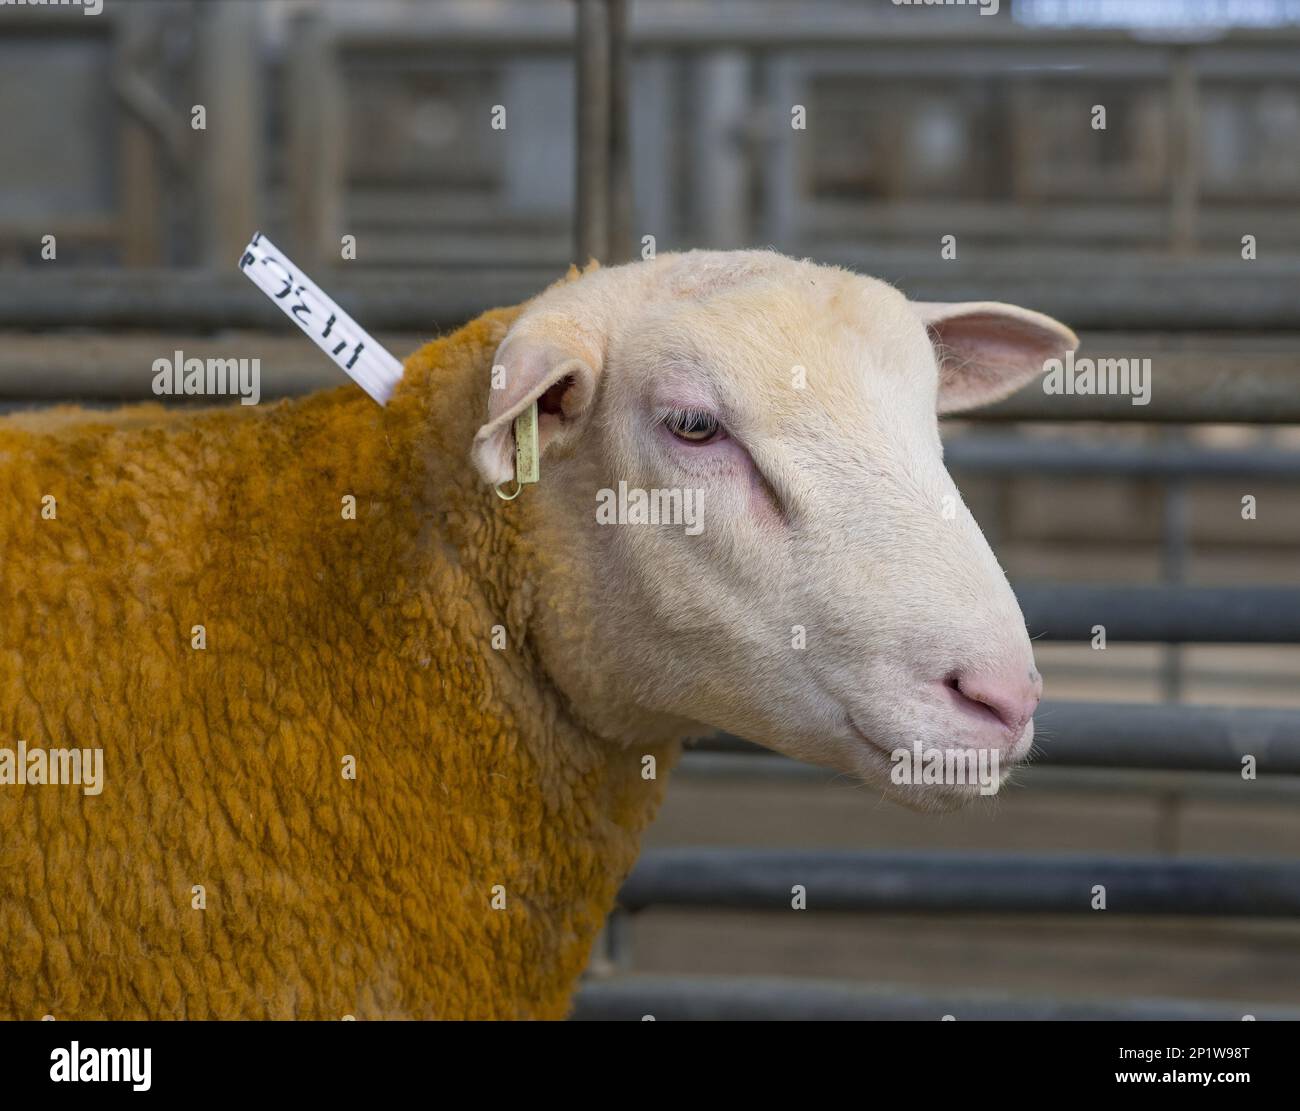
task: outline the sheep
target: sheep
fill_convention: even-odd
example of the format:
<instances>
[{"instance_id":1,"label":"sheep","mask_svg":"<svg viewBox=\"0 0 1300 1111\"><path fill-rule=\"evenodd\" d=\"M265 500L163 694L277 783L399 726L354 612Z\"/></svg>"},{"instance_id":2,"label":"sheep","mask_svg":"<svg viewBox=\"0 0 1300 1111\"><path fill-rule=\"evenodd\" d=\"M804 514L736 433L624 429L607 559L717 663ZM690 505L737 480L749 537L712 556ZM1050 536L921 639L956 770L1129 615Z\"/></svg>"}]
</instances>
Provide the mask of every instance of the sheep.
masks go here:
<instances>
[{"instance_id":1,"label":"sheep","mask_svg":"<svg viewBox=\"0 0 1300 1111\"><path fill-rule=\"evenodd\" d=\"M493 310L412 355L386 408L349 386L255 408L58 410L1 420L0 748L103 750L102 793L14 778L15 757L0 763L0 1015L6 1018L561 1018L685 737L718 727L845 773L911 805L945 807L977 796L971 787L891 783L890 747L994 748L1011 764L1027 752L1040 682L1015 597L942 465L936 415L1004 397L1077 342L1065 326L1031 311L993 303L917 304L877 280L767 252L695 252L576 273L521 306ZM705 515L695 533L668 520L640 528L598 523L600 491L694 490ZM515 419L537 405L541 479L511 502Z\"/></svg>"}]
</instances>

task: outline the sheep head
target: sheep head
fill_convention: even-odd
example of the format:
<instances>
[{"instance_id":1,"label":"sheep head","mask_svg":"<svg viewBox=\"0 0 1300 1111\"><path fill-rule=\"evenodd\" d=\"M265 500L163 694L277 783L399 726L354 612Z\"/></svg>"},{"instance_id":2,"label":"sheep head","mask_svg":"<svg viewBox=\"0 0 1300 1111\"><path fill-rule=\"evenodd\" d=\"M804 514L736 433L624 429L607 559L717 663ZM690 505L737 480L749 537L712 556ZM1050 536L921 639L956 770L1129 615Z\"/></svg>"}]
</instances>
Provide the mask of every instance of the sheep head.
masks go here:
<instances>
[{"instance_id":1,"label":"sheep head","mask_svg":"<svg viewBox=\"0 0 1300 1111\"><path fill-rule=\"evenodd\" d=\"M917 304L881 281L767 252L691 252L584 274L547 291L525 307L498 350L486 421L474 439L473 461L485 482L505 483L513 473L511 421L532 403L538 403L542 481L527 493L540 542L566 550L565 571L539 586L550 601L536 634L543 662L574 708L612 738L719 728L860 779L913 806L947 807L988 792L986 782L908 782L899 776L900 752L992 757L997 780L1029 751L1041 684L1017 599L943 464L937 415L986 404L1018 389L1078 341L1070 329L1038 313L1000 303Z\"/></svg>"}]
</instances>

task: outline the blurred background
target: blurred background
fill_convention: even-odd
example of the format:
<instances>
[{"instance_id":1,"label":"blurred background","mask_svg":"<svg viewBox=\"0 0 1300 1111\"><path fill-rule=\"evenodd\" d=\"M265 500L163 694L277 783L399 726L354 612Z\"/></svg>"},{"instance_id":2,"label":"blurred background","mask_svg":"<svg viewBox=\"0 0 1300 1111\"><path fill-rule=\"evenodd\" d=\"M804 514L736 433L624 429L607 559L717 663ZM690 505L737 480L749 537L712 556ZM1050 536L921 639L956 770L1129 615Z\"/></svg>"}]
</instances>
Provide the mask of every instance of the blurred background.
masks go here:
<instances>
[{"instance_id":1,"label":"blurred background","mask_svg":"<svg viewBox=\"0 0 1300 1111\"><path fill-rule=\"evenodd\" d=\"M260 357L264 398L335 384L338 372L236 269L242 246L261 229L398 356L493 305L523 300L589 253L613 262L654 250L767 246L872 273L922 300L998 299L1049 312L1080 331L1083 356L1151 359L1152 401L1025 392L977 418L945 426L951 468L1021 596L1047 684L1038 761L990 804L940 818L908 813L851 784L717 738L686 755L626 896L596 953L577 1013L587 1017L1043 1016L1300 1017L1300 63L1300 2L1003 0L998 6L820 2L309 0L104 0L103 10L0 7L0 410L147 399L158 355ZM794 883L808 884L808 910L790 909ZM1096 883L1108 887L1106 911L1089 906Z\"/></svg>"}]
</instances>

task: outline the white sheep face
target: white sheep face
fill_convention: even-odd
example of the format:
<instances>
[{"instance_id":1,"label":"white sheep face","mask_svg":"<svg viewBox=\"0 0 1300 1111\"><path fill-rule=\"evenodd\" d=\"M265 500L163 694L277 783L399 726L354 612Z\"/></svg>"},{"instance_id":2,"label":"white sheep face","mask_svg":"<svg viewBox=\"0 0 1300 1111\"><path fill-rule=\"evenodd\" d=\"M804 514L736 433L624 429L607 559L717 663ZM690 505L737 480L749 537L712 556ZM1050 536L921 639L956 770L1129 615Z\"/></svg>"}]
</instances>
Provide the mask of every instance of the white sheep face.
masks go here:
<instances>
[{"instance_id":1,"label":"white sheep face","mask_svg":"<svg viewBox=\"0 0 1300 1111\"><path fill-rule=\"evenodd\" d=\"M1021 612L998 564L943 465L937 415L1005 397L1078 342L1068 329L1045 316L1002 304L914 304L884 282L766 252L693 252L591 273L541 295L520 316L496 356L507 382L489 398L489 419L475 439L475 463L489 483L512 477L510 422L532 400L541 401L542 481L530 489L580 571L543 587L556 596L538 636L548 670L579 711L612 736L628 738L643 730L712 726L865 781L916 807L946 807L988 792L1029 749L1041 686ZM964 785L950 760L939 781L923 782L917 752L931 764L949 753L971 760ZM913 783L900 782L901 751L909 752Z\"/></svg>"}]
</instances>

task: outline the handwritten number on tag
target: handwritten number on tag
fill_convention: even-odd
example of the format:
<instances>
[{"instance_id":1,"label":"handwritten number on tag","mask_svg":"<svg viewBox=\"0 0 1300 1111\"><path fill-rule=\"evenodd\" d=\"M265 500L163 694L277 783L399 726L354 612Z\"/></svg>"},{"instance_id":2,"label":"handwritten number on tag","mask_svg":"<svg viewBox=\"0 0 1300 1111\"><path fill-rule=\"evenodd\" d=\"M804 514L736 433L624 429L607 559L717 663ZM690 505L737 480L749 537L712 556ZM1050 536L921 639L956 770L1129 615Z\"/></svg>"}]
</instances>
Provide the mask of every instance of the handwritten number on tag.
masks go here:
<instances>
[{"instance_id":1,"label":"handwritten number on tag","mask_svg":"<svg viewBox=\"0 0 1300 1111\"><path fill-rule=\"evenodd\" d=\"M304 274L295 273L292 264L280 257L272 243L257 232L239 260L239 267L305 332L366 390L371 397L382 405L387 401L402 374L402 364L372 338ZM271 270L257 270L258 262Z\"/></svg>"}]
</instances>

